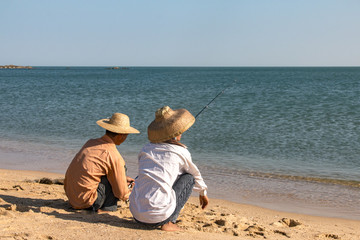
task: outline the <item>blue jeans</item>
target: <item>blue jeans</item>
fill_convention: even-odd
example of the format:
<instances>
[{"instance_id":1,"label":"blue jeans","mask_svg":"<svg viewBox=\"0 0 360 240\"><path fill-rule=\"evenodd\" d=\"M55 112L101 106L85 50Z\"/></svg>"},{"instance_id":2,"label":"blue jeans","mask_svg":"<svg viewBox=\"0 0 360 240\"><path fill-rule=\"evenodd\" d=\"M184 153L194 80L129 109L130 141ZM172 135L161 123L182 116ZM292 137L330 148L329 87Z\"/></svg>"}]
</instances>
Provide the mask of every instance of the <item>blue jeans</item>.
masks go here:
<instances>
[{"instance_id":1,"label":"blue jeans","mask_svg":"<svg viewBox=\"0 0 360 240\"><path fill-rule=\"evenodd\" d=\"M117 209L117 203L119 199L114 196L111 185L108 180L106 176L102 176L97 191L97 198L96 200L90 209L94 211L96 211L99 209L106 211L116 211Z\"/></svg>"},{"instance_id":2,"label":"blue jeans","mask_svg":"<svg viewBox=\"0 0 360 240\"><path fill-rule=\"evenodd\" d=\"M169 222L176 223L176 221L181 211L185 204L188 200L192 192L192 190L195 184L195 180L193 176L191 174L185 173L180 176L175 182L172 188L174 189L176 196L176 207L173 213L170 217L163 221L158 223L153 224L145 223L144 224L156 227L161 226ZM143 223L143 222L138 221L138 222Z\"/></svg>"}]
</instances>

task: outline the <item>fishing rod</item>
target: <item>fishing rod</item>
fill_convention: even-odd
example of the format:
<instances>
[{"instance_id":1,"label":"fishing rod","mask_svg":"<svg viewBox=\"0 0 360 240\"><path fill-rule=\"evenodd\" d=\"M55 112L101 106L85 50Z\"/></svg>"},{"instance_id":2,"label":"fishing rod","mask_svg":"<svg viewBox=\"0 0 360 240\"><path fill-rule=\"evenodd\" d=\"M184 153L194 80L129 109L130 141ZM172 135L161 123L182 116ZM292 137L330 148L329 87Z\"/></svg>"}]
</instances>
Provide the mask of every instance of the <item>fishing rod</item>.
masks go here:
<instances>
[{"instance_id":1,"label":"fishing rod","mask_svg":"<svg viewBox=\"0 0 360 240\"><path fill-rule=\"evenodd\" d=\"M195 117L195 119L206 109L207 109L212 102L218 97L224 93L225 91L226 90L231 87L235 84L237 80L235 80L231 85L225 88L216 95L208 104L204 106L201 110Z\"/></svg>"}]
</instances>

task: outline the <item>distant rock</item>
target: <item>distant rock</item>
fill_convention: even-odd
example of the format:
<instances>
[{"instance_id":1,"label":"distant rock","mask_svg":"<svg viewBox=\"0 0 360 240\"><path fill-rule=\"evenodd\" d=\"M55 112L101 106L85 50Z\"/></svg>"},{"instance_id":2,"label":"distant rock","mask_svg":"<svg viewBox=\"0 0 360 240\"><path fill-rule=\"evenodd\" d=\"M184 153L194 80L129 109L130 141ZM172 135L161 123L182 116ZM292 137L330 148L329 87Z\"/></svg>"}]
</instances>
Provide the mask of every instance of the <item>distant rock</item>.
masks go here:
<instances>
[{"instance_id":1,"label":"distant rock","mask_svg":"<svg viewBox=\"0 0 360 240\"><path fill-rule=\"evenodd\" d=\"M10 65L6 65L4 66L0 66L0 69L30 69L33 67L29 66L24 66Z\"/></svg>"},{"instance_id":2,"label":"distant rock","mask_svg":"<svg viewBox=\"0 0 360 240\"><path fill-rule=\"evenodd\" d=\"M120 70L118 69L123 70L127 70L130 68L126 67L110 67L106 69L115 70Z\"/></svg>"}]
</instances>

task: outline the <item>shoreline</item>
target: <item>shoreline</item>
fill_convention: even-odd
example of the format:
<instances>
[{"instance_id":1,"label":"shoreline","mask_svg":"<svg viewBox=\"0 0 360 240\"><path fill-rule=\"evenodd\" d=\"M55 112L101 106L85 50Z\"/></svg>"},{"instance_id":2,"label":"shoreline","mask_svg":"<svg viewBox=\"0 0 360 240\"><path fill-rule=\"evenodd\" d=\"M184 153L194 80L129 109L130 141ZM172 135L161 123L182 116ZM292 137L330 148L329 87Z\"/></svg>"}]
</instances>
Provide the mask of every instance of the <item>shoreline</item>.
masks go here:
<instances>
[{"instance_id":1,"label":"shoreline","mask_svg":"<svg viewBox=\"0 0 360 240\"><path fill-rule=\"evenodd\" d=\"M191 238L212 240L221 238L234 239L252 239L256 238L281 239L360 239L360 221L337 218L320 217L272 210L251 205L237 203L219 199L210 198L210 205L205 211L199 210L197 197L191 197L180 215L178 225L186 231L170 233L149 229L136 223L132 218L127 205L123 202L118 202L121 206L117 212L106 214L90 214L85 211L74 211L69 207L62 185L51 185L36 183L35 180L45 177L52 179L61 178L63 174L35 171L0 169L0 223L5 226L0 232L0 237L16 238L20 236L37 239L40 235L45 236L49 239L97 239L114 234L118 234L120 229L130 239L148 239L153 237L161 239L176 239Z\"/></svg>"},{"instance_id":2,"label":"shoreline","mask_svg":"<svg viewBox=\"0 0 360 240\"><path fill-rule=\"evenodd\" d=\"M360 209L358 209L360 202L358 196L360 189L351 187L327 183L320 183L289 179L280 179L273 177L263 177L252 174L252 175L238 171L232 172L225 169L213 168L209 168L196 162L209 188L209 197L226 200L242 204L248 204L269 209L310 215L324 217L331 217L354 220L360 220ZM32 149L14 142L16 145L9 148L0 148L0 168L19 170L24 170L50 172L57 174L64 174L75 152L51 146L50 152L44 150L42 145L39 151L36 147ZM128 168L128 176L135 177L137 173L137 162L136 155L125 153L120 149ZM46 154L39 154L39 152L45 152ZM197 194L193 192L193 197Z\"/></svg>"},{"instance_id":3,"label":"shoreline","mask_svg":"<svg viewBox=\"0 0 360 240\"><path fill-rule=\"evenodd\" d=\"M231 169L211 165L203 165L198 161L196 156L194 159L202 174L205 181L209 188L208 193L209 197L213 198L226 200L242 204L248 204L269 209L310 215L324 217L331 217L355 220L360 220L360 200L358 197L360 193L360 188L329 183L305 181L301 178L297 179L286 177L279 178L274 174L270 175L247 172L241 169ZM2 144L0 144L0 168L19 170L28 170L59 173L64 174L71 160L76 153L78 149L65 147L60 145L12 140L0 139ZM138 168L136 152L131 145L119 149L126 162L128 171L127 174L131 177L136 177ZM197 194L193 192L193 197ZM122 149L131 149L126 151Z\"/></svg>"}]
</instances>

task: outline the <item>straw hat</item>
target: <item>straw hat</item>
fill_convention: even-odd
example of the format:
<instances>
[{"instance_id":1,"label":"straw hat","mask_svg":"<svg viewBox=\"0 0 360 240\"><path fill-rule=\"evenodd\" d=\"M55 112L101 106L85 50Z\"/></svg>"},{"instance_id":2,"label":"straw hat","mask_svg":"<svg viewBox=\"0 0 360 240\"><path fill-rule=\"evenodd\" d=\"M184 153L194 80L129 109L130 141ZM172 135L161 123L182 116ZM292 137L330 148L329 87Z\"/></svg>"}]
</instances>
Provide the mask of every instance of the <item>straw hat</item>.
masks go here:
<instances>
[{"instance_id":1,"label":"straw hat","mask_svg":"<svg viewBox=\"0 0 360 240\"><path fill-rule=\"evenodd\" d=\"M120 113L114 113L110 119L102 119L97 121L96 123L103 128L112 132L116 133L125 134L140 133L138 130L130 126L130 121L128 116L124 114Z\"/></svg>"},{"instance_id":2,"label":"straw hat","mask_svg":"<svg viewBox=\"0 0 360 240\"><path fill-rule=\"evenodd\" d=\"M185 109L181 109L173 110L168 106L164 106L156 111L155 115L155 119L148 127L148 139L153 143L157 143L165 141L175 137L181 134L191 127L195 121L194 116L190 112Z\"/></svg>"}]
</instances>

